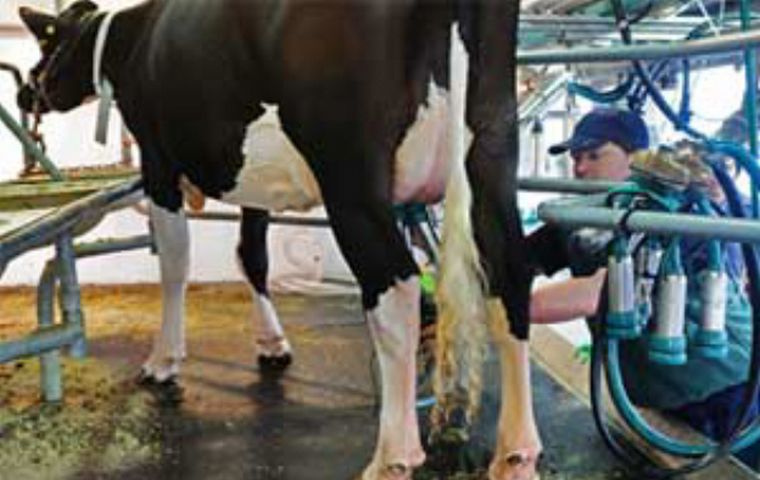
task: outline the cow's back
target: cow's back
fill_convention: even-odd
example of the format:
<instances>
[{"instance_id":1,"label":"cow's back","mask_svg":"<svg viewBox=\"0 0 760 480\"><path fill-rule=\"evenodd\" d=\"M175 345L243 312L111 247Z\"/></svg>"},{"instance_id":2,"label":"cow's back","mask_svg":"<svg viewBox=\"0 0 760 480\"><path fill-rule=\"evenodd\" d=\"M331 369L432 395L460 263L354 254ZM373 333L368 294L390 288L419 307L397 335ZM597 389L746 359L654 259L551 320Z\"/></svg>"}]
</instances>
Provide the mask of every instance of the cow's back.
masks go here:
<instances>
[{"instance_id":1,"label":"cow's back","mask_svg":"<svg viewBox=\"0 0 760 480\"><path fill-rule=\"evenodd\" d=\"M152 20L133 61L135 79L133 89L140 100L134 107L144 137L151 138L168 169L182 170L208 194L217 197L233 188L243 161L241 149L247 125L263 113L262 103L279 105L284 127L289 136L334 137L351 130L368 152L391 152L399 145L427 97L431 78L445 85L450 9L444 2L396 1L391 2L236 0L154 0ZM388 167L388 191L392 176ZM381 160L390 166L391 157Z\"/></svg>"}]
</instances>

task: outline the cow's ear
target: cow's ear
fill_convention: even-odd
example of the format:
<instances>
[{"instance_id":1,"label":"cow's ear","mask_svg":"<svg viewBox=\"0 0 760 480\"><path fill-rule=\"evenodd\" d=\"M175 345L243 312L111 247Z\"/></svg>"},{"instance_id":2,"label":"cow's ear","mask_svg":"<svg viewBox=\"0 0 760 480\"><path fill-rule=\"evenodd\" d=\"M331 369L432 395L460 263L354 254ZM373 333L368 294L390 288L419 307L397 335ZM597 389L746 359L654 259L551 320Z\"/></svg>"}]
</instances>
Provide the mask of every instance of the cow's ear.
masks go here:
<instances>
[{"instance_id":1,"label":"cow's ear","mask_svg":"<svg viewBox=\"0 0 760 480\"><path fill-rule=\"evenodd\" d=\"M21 7L19 10L19 14L23 22L35 37L41 41L54 36L56 33L56 17L33 9L28 7Z\"/></svg>"},{"instance_id":2,"label":"cow's ear","mask_svg":"<svg viewBox=\"0 0 760 480\"><path fill-rule=\"evenodd\" d=\"M93 12L98 10L98 5L90 0L78 0L70 5L67 9L75 12L79 16L88 13Z\"/></svg>"}]
</instances>

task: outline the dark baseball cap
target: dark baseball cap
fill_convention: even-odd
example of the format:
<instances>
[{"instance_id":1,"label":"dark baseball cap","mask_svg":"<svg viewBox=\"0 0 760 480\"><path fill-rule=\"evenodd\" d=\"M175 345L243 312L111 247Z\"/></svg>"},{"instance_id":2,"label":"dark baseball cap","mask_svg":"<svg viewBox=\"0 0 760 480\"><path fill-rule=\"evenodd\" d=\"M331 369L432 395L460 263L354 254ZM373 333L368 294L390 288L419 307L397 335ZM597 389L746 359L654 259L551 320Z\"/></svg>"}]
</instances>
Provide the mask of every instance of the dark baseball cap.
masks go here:
<instances>
[{"instance_id":1,"label":"dark baseball cap","mask_svg":"<svg viewBox=\"0 0 760 480\"><path fill-rule=\"evenodd\" d=\"M628 111L611 108L598 108L585 115L575 127L572 137L561 143L549 147L549 153L553 155L560 154L569 151L579 151L595 149L608 142L615 143L629 152L649 148L649 137L647 128L642 119L635 113Z\"/></svg>"}]
</instances>

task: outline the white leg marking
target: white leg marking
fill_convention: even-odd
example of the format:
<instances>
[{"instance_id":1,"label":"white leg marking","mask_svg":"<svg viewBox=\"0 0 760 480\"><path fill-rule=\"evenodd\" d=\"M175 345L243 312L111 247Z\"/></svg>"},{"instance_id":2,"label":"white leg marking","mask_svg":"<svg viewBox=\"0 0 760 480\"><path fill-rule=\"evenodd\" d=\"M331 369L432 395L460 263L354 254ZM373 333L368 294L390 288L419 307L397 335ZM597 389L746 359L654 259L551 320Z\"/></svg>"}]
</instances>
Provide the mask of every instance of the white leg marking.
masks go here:
<instances>
[{"instance_id":1,"label":"white leg marking","mask_svg":"<svg viewBox=\"0 0 760 480\"><path fill-rule=\"evenodd\" d=\"M419 341L420 328L419 323L419 278L415 276L405 281L399 281L387 292L380 296L378 306L367 314L368 327L375 347L381 372L382 390L380 421L377 444L373 460L363 473L362 480L390 480L411 479L412 469L422 464L425 458L419 436L418 420L415 406L416 394L416 351Z\"/></svg>"},{"instance_id":2,"label":"white leg marking","mask_svg":"<svg viewBox=\"0 0 760 480\"><path fill-rule=\"evenodd\" d=\"M287 339L275 308L270 299L266 296L259 294L249 281L252 301L251 323L255 345L255 355L258 357L281 357L291 353L291 347ZM241 273L246 277L246 273L239 252L236 258L238 267ZM268 248L265 244L264 248Z\"/></svg>"},{"instance_id":3,"label":"white leg marking","mask_svg":"<svg viewBox=\"0 0 760 480\"><path fill-rule=\"evenodd\" d=\"M489 480L534 480L538 478L535 469L537 460L542 448L536 425L532 403L532 394L530 378L528 341L518 341L508 330L508 322L501 300L491 298L488 302L488 321L493 340L498 349L501 366L501 395L502 401L498 428L496 449L489 471Z\"/></svg>"},{"instance_id":4,"label":"white leg marking","mask_svg":"<svg viewBox=\"0 0 760 480\"><path fill-rule=\"evenodd\" d=\"M261 295L252 288L252 292L253 310L251 319L256 345L256 352L258 356L271 357L279 357L291 353L291 347L286 337L282 326L273 304L268 297Z\"/></svg>"},{"instance_id":5,"label":"white leg marking","mask_svg":"<svg viewBox=\"0 0 760 480\"><path fill-rule=\"evenodd\" d=\"M184 321L185 311L184 307L185 293L189 269L190 246L187 220L183 212L172 213L151 202L149 207L150 217L159 254L162 294L162 324L154 340L153 350L143 365L144 373L153 377L159 382L179 374L180 364L186 354Z\"/></svg>"}]
</instances>

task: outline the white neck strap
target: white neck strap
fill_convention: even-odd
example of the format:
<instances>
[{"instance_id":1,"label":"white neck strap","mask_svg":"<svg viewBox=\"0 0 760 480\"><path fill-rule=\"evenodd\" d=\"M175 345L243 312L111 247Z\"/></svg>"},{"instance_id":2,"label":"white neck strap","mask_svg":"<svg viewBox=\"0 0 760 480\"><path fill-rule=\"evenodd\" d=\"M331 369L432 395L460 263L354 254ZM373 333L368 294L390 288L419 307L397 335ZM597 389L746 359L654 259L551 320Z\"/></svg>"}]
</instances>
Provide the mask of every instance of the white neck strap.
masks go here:
<instances>
[{"instance_id":1,"label":"white neck strap","mask_svg":"<svg viewBox=\"0 0 760 480\"><path fill-rule=\"evenodd\" d=\"M96 94L100 96L102 93L103 85L106 81L102 75L102 66L103 56L107 39L111 24L117 12L109 12L106 15L100 25L97 34L94 48L93 63L93 83Z\"/></svg>"},{"instance_id":2,"label":"white neck strap","mask_svg":"<svg viewBox=\"0 0 760 480\"><path fill-rule=\"evenodd\" d=\"M102 74L102 65L106 42L112 21L116 15L116 12L109 12L104 18L99 27L95 42L93 58L93 66L92 79L95 92L100 98L97 117L95 138L97 142L105 145L107 140L108 122L110 109L113 98L113 88L110 82Z\"/></svg>"}]
</instances>

